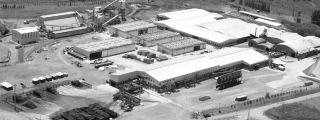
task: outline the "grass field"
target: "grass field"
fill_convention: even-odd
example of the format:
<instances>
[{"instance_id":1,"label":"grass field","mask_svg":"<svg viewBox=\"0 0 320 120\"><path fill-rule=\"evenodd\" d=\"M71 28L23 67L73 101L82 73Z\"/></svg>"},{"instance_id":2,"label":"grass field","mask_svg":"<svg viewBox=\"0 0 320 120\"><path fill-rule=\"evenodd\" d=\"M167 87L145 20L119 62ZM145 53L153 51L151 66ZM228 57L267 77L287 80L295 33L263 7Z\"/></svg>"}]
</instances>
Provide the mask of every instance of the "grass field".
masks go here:
<instances>
[{"instance_id":1,"label":"grass field","mask_svg":"<svg viewBox=\"0 0 320 120\"><path fill-rule=\"evenodd\" d=\"M291 103L293 104L289 104L283 105L279 107L273 108L265 112L265 116L266 115L274 120L319 120L320 118L319 113L320 115L320 111L317 108L311 107L301 103Z\"/></svg>"}]
</instances>

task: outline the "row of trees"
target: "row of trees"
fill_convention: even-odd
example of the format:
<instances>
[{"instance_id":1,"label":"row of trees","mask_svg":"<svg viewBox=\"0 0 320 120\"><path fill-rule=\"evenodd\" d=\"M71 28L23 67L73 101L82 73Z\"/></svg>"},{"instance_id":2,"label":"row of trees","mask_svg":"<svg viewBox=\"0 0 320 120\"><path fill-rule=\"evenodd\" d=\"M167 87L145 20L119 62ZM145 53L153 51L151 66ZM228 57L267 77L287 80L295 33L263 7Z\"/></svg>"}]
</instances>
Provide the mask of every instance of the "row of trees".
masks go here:
<instances>
[{"instance_id":1,"label":"row of trees","mask_svg":"<svg viewBox=\"0 0 320 120\"><path fill-rule=\"evenodd\" d=\"M23 5L15 5L17 4L11 5L3 4L2 7L3 9L14 8L14 9L17 8L25 8L25 6Z\"/></svg>"}]
</instances>

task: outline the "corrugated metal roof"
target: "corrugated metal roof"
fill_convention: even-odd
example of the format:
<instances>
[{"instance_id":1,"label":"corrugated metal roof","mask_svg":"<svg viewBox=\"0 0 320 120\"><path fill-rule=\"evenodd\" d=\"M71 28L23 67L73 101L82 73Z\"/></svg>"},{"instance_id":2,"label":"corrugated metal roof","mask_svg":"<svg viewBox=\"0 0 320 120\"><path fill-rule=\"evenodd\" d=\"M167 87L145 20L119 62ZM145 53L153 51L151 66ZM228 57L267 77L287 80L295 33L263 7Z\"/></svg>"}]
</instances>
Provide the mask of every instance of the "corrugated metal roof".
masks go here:
<instances>
[{"instance_id":1,"label":"corrugated metal roof","mask_svg":"<svg viewBox=\"0 0 320 120\"><path fill-rule=\"evenodd\" d=\"M14 30L20 33L20 34L34 32L38 32L39 30L35 27L23 27L25 28L12 29Z\"/></svg>"},{"instance_id":2,"label":"corrugated metal roof","mask_svg":"<svg viewBox=\"0 0 320 120\"><path fill-rule=\"evenodd\" d=\"M84 29L89 29L86 27L75 27L77 28L64 29L66 30L53 31L54 34L62 33L66 32L79 30Z\"/></svg>"},{"instance_id":3,"label":"corrugated metal roof","mask_svg":"<svg viewBox=\"0 0 320 120\"><path fill-rule=\"evenodd\" d=\"M139 36L140 38L146 41L152 41L161 39L168 38L176 36L179 36L180 34L175 32L167 31L160 31L158 32L152 33Z\"/></svg>"},{"instance_id":4,"label":"corrugated metal roof","mask_svg":"<svg viewBox=\"0 0 320 120\"><path fill-rule=\"evenodd\" d=\"M45 21L44 24L47 25L62 26L67 26L73 24L79 24L77 18L75 17L70 17L66 18L54 20Z\"/></svg>"},{"instance_id":5,"label":"corrugated metal roof","mask_svg":"<svg viewBox=\"0 0 320 120\"><path fill-rule=\"evenodd\" d=\"M282 24L270 21L260 18L254 20L256 21L267 24L272 26L279 27L282 25Z\"/></svg>"},{"instance_id":6,"label":"corrugated metal roof","mask_svg":"<svg viewBox=\"0 0 320 120\"><path fill-rule=\"evenodd\" d=\"M127 32L135 30L143 29L152 27L156 27L156 25L152 23L144 21L136 21L132 22L126 23L110 26L113 28L115 28L122 31Z\"/></svg>"},{"instance_id":7,"label":"corrugated metal roof","mask_svg":"<svg viewBox=\"0 0 320 120\"><path fill-rule=\"evenodd\" d=\"M151 70L146 71L146 73L155 79L160 82L178 77L199 71L211 68L215 68L215 66L218 70L221 66L229 64L233 64L238 62L242 62L250 65L254 64L268 60L268 57L265 56L256 51L251 49L237 48L227 48L217 51L208 54L208 57L204 57L183 62L158 68Z\"/></svg>"},{"instance_id":8,"label":"corrugated metal roof","mask_svg":"<svg viewBox=\"0 0 320 120\"><path fill-rule=\"evenodd\" d=\"M177 49L189 47L202 44L205 44L205 42L199 41L195 39L191 38L187 38L189 39L184 39L177 41L172 42L163 44L160 46L170 49Z\"/></svg>"},{"instance_id":9,"label":"corrugated metal roof","mask_svg":"<svg viewBox=\"0 0 320 120\"><path fill-rule=\"evenodd\" d=\"M94 52L101 51L117 47L127 45L134 44L131 40L122 38L120 37L111 37L113 38L108 38L104 40L96 42L89 43L87 44L82 44L75 47L77 47L81 49L85 50L89 52Z\"/></svg>"}]
</instances>

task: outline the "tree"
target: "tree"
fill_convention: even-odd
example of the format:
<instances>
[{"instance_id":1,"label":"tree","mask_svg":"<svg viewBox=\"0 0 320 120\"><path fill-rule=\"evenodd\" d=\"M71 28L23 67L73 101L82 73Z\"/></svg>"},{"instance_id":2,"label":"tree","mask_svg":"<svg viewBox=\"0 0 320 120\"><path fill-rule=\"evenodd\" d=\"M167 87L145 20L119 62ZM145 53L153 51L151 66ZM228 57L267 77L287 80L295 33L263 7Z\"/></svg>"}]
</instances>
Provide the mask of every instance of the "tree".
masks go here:
<instances>
[{"instance_id":1,"label":"tree","mask_svg":"<svg viewBox=\"0 0 320 120\"><path fill-rule=\"evenodd\" d=\"M312 15L311 18L311 20L312 24L316 24L316 25L320 26L320 10L315 10Z\"/></svg>"},{"instance_id":2,"label":"tree","mask_svg":"<svg viewBox=\"0 0 320 120\"><path fill-rule=\"evenodd\" d=\"M0 35L5 35L9 33L9 29L5 26L6 25L0 24Z\"/></svg>"}]
</instances>

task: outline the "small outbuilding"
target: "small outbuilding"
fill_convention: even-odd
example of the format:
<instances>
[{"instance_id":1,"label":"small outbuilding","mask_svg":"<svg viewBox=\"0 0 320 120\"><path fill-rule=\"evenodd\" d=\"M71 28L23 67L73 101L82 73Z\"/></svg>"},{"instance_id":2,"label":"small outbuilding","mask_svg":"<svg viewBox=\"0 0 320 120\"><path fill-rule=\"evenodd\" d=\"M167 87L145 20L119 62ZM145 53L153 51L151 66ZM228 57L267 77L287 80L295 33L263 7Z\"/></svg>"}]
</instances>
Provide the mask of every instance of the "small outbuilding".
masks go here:
<instances>
[{"instance_id":1,"label":"small outbuilding","mask_svg":"<svg viewBox=\"0 0 320 120\"><path fill-rule=\"evenodd\" d=\"M24 27L26 28L13 29L12 32L12 40L17 43L21 45L23 45L39 41L40 39L39 30L35 27Z\"/></svg>"}]
</instances>

